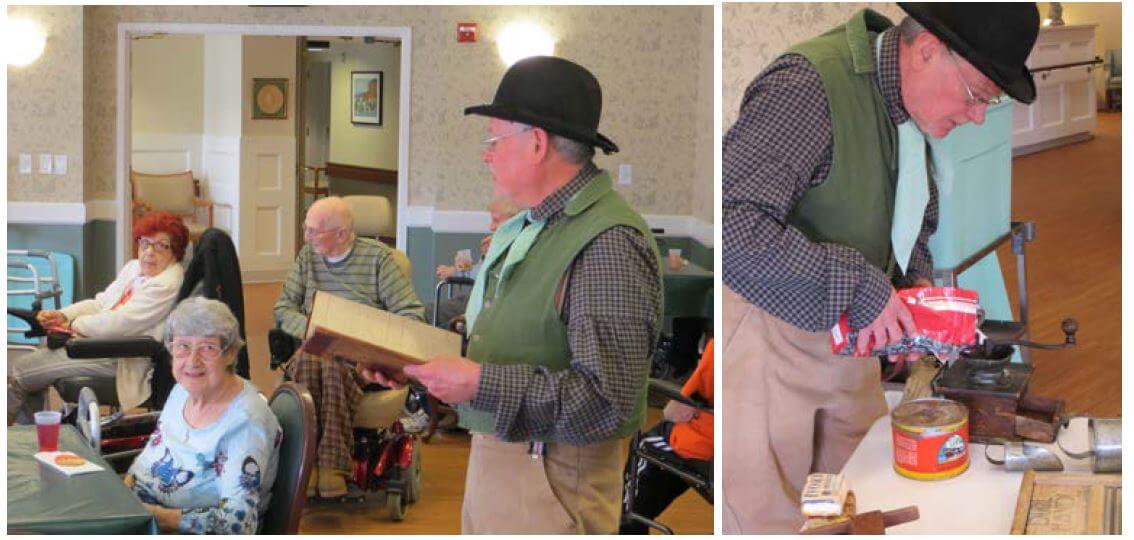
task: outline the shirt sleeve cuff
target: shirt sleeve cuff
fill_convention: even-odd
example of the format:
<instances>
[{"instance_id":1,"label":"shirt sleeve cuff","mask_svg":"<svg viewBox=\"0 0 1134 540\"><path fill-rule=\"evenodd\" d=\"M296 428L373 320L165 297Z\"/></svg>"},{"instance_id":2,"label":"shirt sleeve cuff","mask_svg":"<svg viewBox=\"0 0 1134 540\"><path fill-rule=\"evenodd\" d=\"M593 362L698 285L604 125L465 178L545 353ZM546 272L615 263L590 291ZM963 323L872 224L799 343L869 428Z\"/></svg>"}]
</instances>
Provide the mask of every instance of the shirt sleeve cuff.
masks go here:
<instances>
[{"instance_id":1,"label":"shirt sleeve cuff","mask_svg":"<svg viewBox=\"0 0 1134 540\"><path fill-rule=\"evenodd\" d=\"M472 408L487 411L495 411L499 405L503 395L510 392L515 392L514 388L519 388L521 393L526 379L526 373L531 367L524 365L509 365L481 364L481 371L476 394L469 404Z\"/></svg>"},{"instance_id":2,"label":"shirt sleeve cuff","mask_svg":"<svg viewBox=\"0 0 1134 540\"><path fill-rule=\"evenodd\" d=\"M848 310L849 322L852 329L860 329L872 323L883 310L890 297L893 287L882 273L872 266L865 274L855 290L854 302Z\"/></svg>"}]
</instances>

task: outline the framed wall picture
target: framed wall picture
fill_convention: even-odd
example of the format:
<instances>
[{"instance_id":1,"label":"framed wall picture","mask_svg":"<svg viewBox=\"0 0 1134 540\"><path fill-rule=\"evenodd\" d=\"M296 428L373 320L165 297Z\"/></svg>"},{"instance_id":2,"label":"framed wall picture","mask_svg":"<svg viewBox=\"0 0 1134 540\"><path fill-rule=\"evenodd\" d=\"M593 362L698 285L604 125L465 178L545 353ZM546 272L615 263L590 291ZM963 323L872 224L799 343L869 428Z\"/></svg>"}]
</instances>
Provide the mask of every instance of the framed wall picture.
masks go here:
<instances>
[{"instance_id":1,"label":"framed wall picture","mask_svg":"<svg viewBox=\"0 0 1134 540\"><path fill-rule=\"evenodd\" d=\"M287 104L288 78L253 78L252 105L252 119L287 119Z\"/></svg>"},{"instance_id":2,"label":"framed wall picture","mask_svg":"<svg viewBox=\"0 0 1134 540\"><path fill-rule=\"evenodd\" d=\"M382 126L383 71L351 71L351 120L353 124L374 125Z\"/></svg>"}]
</instances>

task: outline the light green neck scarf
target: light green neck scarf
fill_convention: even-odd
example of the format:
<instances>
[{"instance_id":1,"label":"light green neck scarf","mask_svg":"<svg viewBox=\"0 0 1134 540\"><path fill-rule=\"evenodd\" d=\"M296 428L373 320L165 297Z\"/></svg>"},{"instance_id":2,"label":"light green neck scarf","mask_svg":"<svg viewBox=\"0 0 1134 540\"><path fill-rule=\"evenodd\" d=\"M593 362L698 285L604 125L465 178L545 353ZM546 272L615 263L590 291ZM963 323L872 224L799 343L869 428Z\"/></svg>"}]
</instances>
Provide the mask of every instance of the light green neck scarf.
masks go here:
<instances>
[{"instance_id":1,"label":"light green neck scarf","mask_svg":"<svg viewBox=\"0 0 1134 540\"><path fill-rule=\"evenodd\" d=\"M478 315L482 308L488 280L488 273L501 255L505 255L493 296L498 297L503 289L507 278L516 266L523 260L547 222L543 220L534 220L531 216L531 209L519 213L498 227L492 238L489 249L482 263L467 304L465 313L467 334L471 335Z\"/></svg>"},{"instance_id":2,"label":"light green neck scarf","mask_svg":"<svg viewBox=\"0 0 1134 540\"><path fill-rule=\"evenodd\" d=\"M909 261L921 231L930 196L929 181L930 172L936 178L943 167L950 166L942 157L945 152L941 140L923 135L912 118L897 126L898 142L898 179L895 193L894 210L891 232L891 239L895 259L904 274L908 272ZM879 60L884 32L876 40L876 56ZM930 155L932 168L927 167L927 150Z\"/></svg>"}]
</instances>

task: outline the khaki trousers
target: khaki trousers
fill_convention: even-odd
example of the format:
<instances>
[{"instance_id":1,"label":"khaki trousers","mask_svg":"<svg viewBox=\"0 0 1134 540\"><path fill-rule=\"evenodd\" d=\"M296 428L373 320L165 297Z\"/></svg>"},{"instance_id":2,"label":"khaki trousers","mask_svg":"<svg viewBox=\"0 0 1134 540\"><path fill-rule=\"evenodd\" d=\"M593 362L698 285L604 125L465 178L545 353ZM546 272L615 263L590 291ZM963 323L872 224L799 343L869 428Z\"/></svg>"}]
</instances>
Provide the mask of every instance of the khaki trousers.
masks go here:
<instances>
[{"instance_id":1,"label":"khaki trousers","mask_svg":"<svg viewBox=\"0 0 1134 540\"><path fill-rule=\"evenodd\" d=\"M875 360L843 357L831 354L828 333L804 331L765 312L726 287L723 296L723 485L723 532L728 533L795 533L805 521L799 509L800 493L808 474L814 472L838 473L874 421L887 411L881 387L879 363Z\"/></svg>"},{"instance_id":2,"label":"khaki trousers","mask_svg":"<svg viewBox=\"0 0 1134 540\"><path fill-rule=\"evenodd\" d=\"M622 466L621 440L616 439L583 446L549 442L544 458L534 459L530 456L528 442L508 443L485 433L473 433L462 510L462 534L617 534L621 510Z\"/></svg>"}]
</instances>

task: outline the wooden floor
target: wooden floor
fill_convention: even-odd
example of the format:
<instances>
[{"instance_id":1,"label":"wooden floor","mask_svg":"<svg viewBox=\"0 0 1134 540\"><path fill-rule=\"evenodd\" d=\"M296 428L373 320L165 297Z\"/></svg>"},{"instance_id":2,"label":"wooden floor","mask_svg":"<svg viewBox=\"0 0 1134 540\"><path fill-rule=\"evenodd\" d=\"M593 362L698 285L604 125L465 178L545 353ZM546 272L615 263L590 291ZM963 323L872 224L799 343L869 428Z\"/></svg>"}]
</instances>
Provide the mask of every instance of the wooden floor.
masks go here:
<instances>
[{"instance_id":1,"label":"wooden floor","mask_svg":"<svg viewBox=\"0 0 1134 540\"><path fill-rule=\"evenodd\" d=\"M1013 220L1037 222L1036 239L1027 247L1028 293L1032 338L1044 342L1061 342L1060 320L1071 315L1079 322L1078 346L1057 352L1037 351L1032 354L1036 369L1032 384L1034 394L1066 399L1067 410L1098 416L1119 416L1121 412L1122 371L1121 312L1122 273L1121 196L1121 113L1099 113L1099 125L1092 140L1017 158L1013 163ZM1009 292L1016 305L1015 258L1007 246L999 251L1003 271L1010 275Z\"/></svg>"},{"instance_id":2,"label":"wooden floor","mask_svg":"<svg viewBox=\"0 0 1134 540\"><path fill-rule=\"evenodd\" d=\"M468 435L440 434L423 446L423 493L420 501L410 507L406 519L398 524L387 518L382 498L373 498L363 503L321 503L306 509L301 524L301 533L338 534L370 533L375 534L460 534L460 513L469 446ZM280 373L271 371L268 366L267 333L272 323L272 308L282 286L278 282L245 285L245 310L252 381L264 392L270 394L280 380ZM713 508L691 490L675 502L658 520L682 534L713 534ZM660 415L659 411L651 409L648 424L652 425Z\"/></svg>"}]
</instances>

